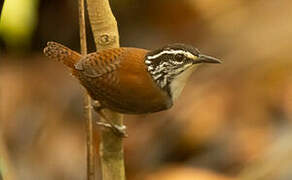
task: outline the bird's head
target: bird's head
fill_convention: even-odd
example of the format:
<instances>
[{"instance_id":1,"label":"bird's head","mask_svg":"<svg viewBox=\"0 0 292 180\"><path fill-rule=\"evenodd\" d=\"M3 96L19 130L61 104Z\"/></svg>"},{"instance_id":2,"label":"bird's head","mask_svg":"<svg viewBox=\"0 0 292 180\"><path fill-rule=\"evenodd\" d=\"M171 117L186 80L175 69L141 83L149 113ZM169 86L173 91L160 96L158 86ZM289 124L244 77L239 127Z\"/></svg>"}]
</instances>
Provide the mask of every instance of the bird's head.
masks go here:
<instances>
[{"instance_id":1,"label":"bird's head","mask_svg":"<svg viewBox=\"0 0 292 180\"><path fill-rule=\"evenodd\" d=\"M169 93L173 100L177 98L181 92L187 80L190 75L200 64L205 63L222 63L222 61L216 58L209 56L201 54L197 49L191 46L183 44L170 44L156 50L150 51L146 54L145 61L146 66L148 71L151 75L153 79L157 84L161 88Z\"/></svg>"}]
</instances>

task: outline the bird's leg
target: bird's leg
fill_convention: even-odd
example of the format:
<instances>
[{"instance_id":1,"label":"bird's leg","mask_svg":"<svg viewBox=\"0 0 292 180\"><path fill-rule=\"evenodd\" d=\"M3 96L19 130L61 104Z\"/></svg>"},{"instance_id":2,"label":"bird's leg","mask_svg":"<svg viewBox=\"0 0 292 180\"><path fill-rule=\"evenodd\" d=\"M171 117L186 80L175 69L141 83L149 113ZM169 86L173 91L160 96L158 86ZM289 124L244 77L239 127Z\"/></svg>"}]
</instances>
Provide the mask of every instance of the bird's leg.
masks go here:
<instances>
[{"instance_id":1,"label":"bird's leg","mask_svg":"<svg viewBox=\"0 0 292 180\"><path fill-rule=\"evenodd\" d=\"M92 105L94 109L105 121L106 122L100 121L99 120L96 124L103 127L111 129L113 132L115 134L120 137L128 137L127 133L126 132L126 126L124 125L119 126L119 125L114 124L107 119L109 118L107 118L102 110L104 107L97 101L93 101L93 103Z\"/></svg>"}]
</instances>

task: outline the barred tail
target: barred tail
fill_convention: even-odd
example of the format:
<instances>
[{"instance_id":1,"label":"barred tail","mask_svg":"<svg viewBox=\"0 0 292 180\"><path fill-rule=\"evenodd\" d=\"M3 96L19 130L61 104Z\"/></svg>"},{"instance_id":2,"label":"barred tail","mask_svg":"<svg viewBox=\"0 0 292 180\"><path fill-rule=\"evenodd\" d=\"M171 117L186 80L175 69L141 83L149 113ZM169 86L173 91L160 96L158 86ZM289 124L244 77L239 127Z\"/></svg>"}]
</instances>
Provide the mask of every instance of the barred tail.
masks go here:
<instances>
[{"instance_id":1,"label":"barred tail","mask_svg":"<svg viewBox=\"0 0 292 180\"><path fill-rule=\"evenodd\" d=\"M54 42L48 42L46 47L44 49L44 54L50 58L61 62L70 68L74 68L74 64L75 64L80 60L81 56L80 54L58 43Z\"/></svg>"}]
</instances>

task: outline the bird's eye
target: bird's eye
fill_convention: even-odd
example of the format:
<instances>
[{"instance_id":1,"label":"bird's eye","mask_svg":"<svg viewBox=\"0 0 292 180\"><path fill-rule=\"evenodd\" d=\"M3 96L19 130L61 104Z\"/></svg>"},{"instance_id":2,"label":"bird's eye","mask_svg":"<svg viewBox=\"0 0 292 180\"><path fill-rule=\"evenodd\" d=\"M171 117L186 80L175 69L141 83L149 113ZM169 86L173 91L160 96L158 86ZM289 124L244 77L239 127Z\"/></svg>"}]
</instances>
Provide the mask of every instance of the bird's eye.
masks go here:
<instances>
[{"instance_id":1,"label":"bird's eye","mask_svg":"<svg viewBox=\"0 0 292 180\"><path fill-rule=\"evenodd\" d=\"M176 54L175 56L175 60L179 61L183 61L184 60L184 56L181 54Z\"/></svg>"}]
</instances>

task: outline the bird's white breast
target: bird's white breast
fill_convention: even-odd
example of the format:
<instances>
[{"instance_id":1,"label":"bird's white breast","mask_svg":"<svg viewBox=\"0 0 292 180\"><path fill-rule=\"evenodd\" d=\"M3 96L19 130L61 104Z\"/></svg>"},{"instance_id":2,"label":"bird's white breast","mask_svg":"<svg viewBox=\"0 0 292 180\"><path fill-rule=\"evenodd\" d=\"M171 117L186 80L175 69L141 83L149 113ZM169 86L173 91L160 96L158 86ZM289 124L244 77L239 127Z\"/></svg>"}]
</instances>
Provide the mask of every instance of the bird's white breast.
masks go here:
<instances>
[{"instance_id":1,"label":"bird's white breast","mask_svg":"<svg viewBox=\"0 0 292 180\"><path fill-rule=\"evenodd\" d=\"M187 81L192 73L196 68L196 66L193 66L187 69L183 72L175 77L171 83L170 85L170 89L172 96L172 100L174 101L178 98L182 91Z\"/></svg>"}]
</instances>

